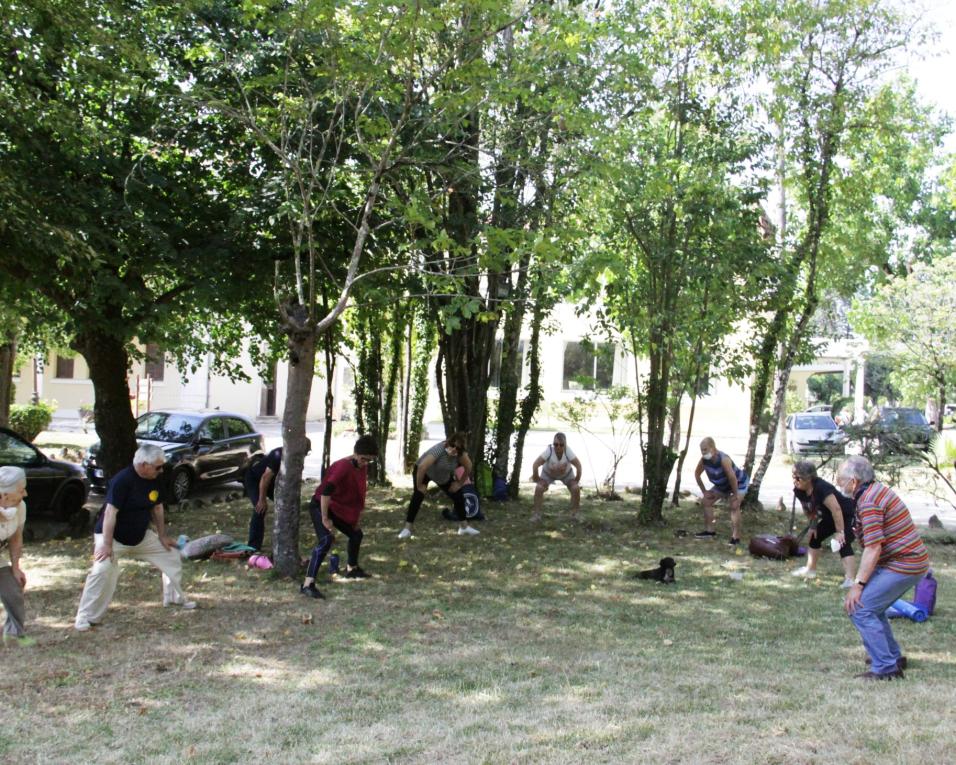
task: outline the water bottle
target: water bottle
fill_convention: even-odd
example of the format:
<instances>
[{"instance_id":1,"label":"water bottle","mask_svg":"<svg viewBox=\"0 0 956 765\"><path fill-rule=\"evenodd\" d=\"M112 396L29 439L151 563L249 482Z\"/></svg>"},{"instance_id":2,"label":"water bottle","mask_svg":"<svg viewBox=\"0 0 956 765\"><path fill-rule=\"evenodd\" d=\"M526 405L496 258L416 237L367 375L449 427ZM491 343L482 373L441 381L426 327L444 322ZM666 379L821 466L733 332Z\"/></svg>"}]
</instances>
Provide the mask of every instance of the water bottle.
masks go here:
<instances>
[{"instance_id":1,"label":"water bottle","mask_svg":"<svg viewBox=\"0 0 956 765\"><path fill-rule=\"evenodd\" d=\"M835 553L839 552L842 546L838 539L832 537L830 543L831 551Z\"/></svg>"},{"instance_id":2,"label":"water bottle","mask_svg":"<svg viewBox=\"0 0 956 765\"><path fill-rule=\"evenodd\" d=\"M329 575L335 574L339 573L340 559L337 554L334 554L329 557Z\"/></svg>"},{"instance_id":3,"label":"water bottle","mask_svg":"<svg viewBox=\"0 0 956 765\"><path fill-rule=\"evenodd\" d=\"M182 550L188 542L189 538L185 534L181 534L178 538L176 543L178 548Z\"/></svg>"}]
</instances>

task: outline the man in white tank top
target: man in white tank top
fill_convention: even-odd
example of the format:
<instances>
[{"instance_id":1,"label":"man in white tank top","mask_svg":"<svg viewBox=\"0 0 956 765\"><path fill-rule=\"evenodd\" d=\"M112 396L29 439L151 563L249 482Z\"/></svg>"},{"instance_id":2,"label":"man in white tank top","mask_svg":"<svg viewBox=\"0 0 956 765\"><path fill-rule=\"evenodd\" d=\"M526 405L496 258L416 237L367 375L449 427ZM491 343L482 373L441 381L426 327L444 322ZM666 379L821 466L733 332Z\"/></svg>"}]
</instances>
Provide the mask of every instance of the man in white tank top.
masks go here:
<instances>
[{"instance_id":1,"label":"man in white tank top","mask_svg":"<svg viewBox=\"0 0 956 765\"><path fill-rule=\"evenodd\" d=\"M560 481L568 487L571 497L571 518L576 519L580 504L580 481L582 473L581 462L566 445L566 436L562 433L556 433L550 446L545 449L533 463L531 480L536 483L532 519L535 523L542 519L543 496L553 482Z\"/></svg>"}]
</instances>

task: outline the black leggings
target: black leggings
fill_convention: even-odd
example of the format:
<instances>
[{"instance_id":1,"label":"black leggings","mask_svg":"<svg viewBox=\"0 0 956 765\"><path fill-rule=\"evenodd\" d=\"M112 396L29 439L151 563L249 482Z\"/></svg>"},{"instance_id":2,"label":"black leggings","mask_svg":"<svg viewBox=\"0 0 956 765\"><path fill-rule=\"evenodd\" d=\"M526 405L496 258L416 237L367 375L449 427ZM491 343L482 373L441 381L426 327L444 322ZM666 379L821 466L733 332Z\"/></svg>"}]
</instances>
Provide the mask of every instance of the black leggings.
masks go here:
<instances>
[{"instance_id":1,"label":"black leggings","mask_svg":"<svg viewBox=\"0 0 956 765\"><path fill-rule=\"evenodd\" d=\"M836 532L835 524L830 509L823 507L821 513L814 538L809 541L808 546L813 549L821 549L822 542L828 538ZM855 554L851 545L855 538L852 529L852 518L848 518L844 513L844 530L845 538L844 543L839 552L841 558L851 557Z\"/></svg>"},{"instance_id":2,"label":"black leggings","mask_svg":"<svg viewBox=\"0 0 956 765\"><path fill-rule=\"evenodd\" d=\"M453 494L448 491L452 481L438 485L452 500L454 504L454 512L457 519L461 522L466 521L465 501L463 492L458 491ZM419 491L416 483L406 515L406 523L414 523L425 496L423 492ZM430 480L426 477L426 489Z\"/></svg>"},{"instance_id":3,"label":"black leggings","mask_svg":"<svg viewBox=\"0 0 956 765\"><path fill-rule=\"evenodd\" d=\"M314 579L325 556L331 547L333 534L322 523L321 507L319 502L314 499L310 501L309 510L318 539L317 545L313 549L306 576ZM348 565L353 567L358 565L359 550L363 537L363 531L346 523L330 512L329 517L334 527L346 535L348 539L347 554Z\"/></svg>"}]
</instances>

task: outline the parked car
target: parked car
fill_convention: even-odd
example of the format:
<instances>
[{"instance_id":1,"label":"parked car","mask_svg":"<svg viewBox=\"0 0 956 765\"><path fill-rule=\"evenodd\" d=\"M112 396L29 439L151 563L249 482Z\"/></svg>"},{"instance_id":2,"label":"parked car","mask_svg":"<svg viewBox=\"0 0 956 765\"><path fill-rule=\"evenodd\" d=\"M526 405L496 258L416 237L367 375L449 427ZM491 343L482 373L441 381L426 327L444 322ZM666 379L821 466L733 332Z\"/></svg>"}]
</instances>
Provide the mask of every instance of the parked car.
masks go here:
<instances>
[{"instance_id":1,"label":"parked car","mask_svg":"<svg viewBox=\"0 0 956 765\"><path fill-rule=\"evenodd\" d=\"M85 526L88 516L84 508L88 492L87 484L82 468L72 463L50 459L34 446L9 429L0 427L0 466L15 466L23 468L27 477L27 503L28 519L33 516L50 516L60 521Z\"/></svg>"},{"instance_id":2,"label":"parked car","mask_svg":"<svg viewBox=\"0 0 956 765\"><path fill-rule=\"evenodd\" d=\"M881 449L895 451L904 450L908 447L914 447L925 450L929 449L931 441L935 432L921 411L915 408L893 407L880 407L872 419L873 430Z\"/></svg>"},{"instance_id":3,"label":"parked car","mask_svg":"<svg viewBox=\"0 0 956 765\"><path fill-rule=\"evenodd\" d=\"M166 454L165 479L168 483L168 495L171 501L177 503L186 498L194 487L241 480L246 470L264 456L264 438L247 418L238 414L219 411L151 411L138 418L135 434L138 444L153 444L162 448ZM88 451L84 464L91 486L97 491L104 492L108 482L104 471L97 462L99 443L95 443Z\"/></svg>"},{"instance_id":4,"label":"parked car","mask_svg":"<svg viewBox=\"0 0 956 765\"><path fill-rule=\"evenodd\" d=\"M803 412L790 415L786 421L786 437L789 453L795 455L811 453L832 453L843 454L846 436L829 414L820 412Z\"/></svg>"},{"instance_id":5,"label":"parked car","mask_svg":"<svg viewBox=\"0 0 956 765\"><path fill-rule=\"evenodd\" d=\"M833 408L831 404L816 404L809 407L804 411L810 413L812 412L830 414Z\"/></svg>"}]
</instances>

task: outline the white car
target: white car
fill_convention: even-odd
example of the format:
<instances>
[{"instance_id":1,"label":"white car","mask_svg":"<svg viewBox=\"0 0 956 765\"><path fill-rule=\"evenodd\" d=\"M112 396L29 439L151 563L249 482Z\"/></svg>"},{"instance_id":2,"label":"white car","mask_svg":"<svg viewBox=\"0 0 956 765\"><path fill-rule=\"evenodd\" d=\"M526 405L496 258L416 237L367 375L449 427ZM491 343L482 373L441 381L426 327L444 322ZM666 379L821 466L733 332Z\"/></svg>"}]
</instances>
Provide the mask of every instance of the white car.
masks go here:
<instances>
[{"instance_id":1,"label":"white car","mask_svg":"<svg viewBox=\"0 0 956 765\"><path fill-rule=\"evenodd\" d=\"M820 412L804 412L791 415L786 420L786 437L789 453L795 455L814 453L843 454L846 436L829 414Z\"/></svg>"}]
</instances>

